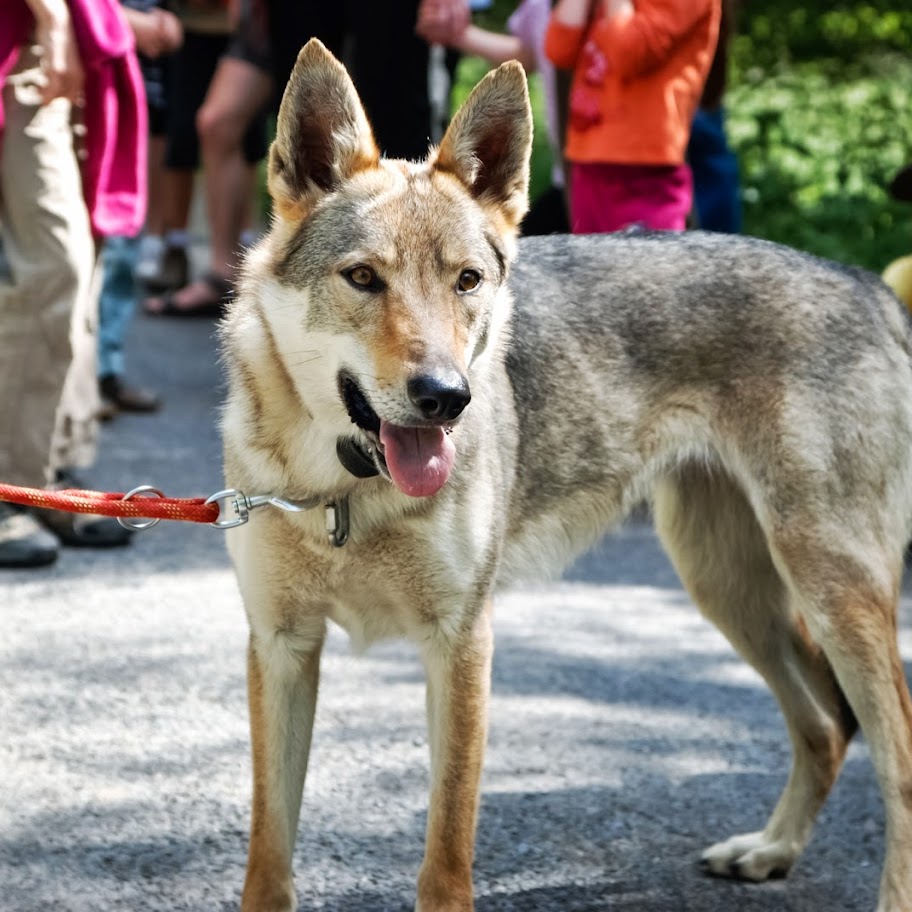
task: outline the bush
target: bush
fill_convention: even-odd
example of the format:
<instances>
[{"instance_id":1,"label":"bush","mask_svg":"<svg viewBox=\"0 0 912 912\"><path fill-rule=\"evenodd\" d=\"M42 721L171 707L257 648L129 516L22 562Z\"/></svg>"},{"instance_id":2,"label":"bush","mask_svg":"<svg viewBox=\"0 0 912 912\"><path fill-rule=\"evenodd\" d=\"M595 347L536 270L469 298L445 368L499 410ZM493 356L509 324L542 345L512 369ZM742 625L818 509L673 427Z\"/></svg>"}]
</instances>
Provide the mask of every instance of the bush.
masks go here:
<instances>
[{"instance_id":1,"label":"bush","mask_svg":"<svg viewBox=\"0 0 912 912\"><path fill-rule=\"evenodd\" d=\"M912 250L912 207L891 201L884 188L900 166L912 160L912 11L896 11L884 3L850 4L805 3L798 7L775 0L766 0L744 9L732 50L732 76L727 101L730 140L738 153L742 170L746 232L878 271L890 260Z\"/></svg>"}]
</instances>

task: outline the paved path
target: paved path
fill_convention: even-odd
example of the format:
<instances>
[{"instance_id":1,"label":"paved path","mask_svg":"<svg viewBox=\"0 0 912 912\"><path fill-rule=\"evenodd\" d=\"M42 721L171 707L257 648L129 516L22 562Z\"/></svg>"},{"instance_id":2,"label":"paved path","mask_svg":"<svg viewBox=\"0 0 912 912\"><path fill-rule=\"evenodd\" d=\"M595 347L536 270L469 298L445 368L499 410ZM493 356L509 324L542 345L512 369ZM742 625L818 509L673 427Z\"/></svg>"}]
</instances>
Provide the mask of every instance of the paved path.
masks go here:
<instances>
[{"instance_id":1,"label":"paved path","mask_svg":"<svg viewBox=\"0 0 912 912\"><path fill-rule=\"evenodd\" d=\"M702 847L732 833L759 828L783 784L789 753L778 711L765 688L688 602L646 524L633 523L613 536L558 583L515 592L498 601L490 745L487 757L476 866L478 912L597 911L666 912L873 911L882 852L883 813L866 748L856 743L808 850L788 881L754 886L707 880L694 864ZM220 531L188 524L161 524L118 553L67 551L54 569L3 574L4 633L0 641L0 907L5 912L128 912L235 909L243 880L250 776L244 683L245 622ZM411 648L391 643L354 659L342 634L333 633L325 656L323 686L296 861L301 908L353 912L411 909L425 821L427 764L421 668ZM140 319L134 329L132 374L163 391L168 407L159 417L121 417L104 434L104 453L87 480L110 491L152 482L176 497L208 494L220 488L217 410L221 392L211 324ZM902 630L903 655L912 659L912 617L905 597Z\"/></svg>"}]
</instances>

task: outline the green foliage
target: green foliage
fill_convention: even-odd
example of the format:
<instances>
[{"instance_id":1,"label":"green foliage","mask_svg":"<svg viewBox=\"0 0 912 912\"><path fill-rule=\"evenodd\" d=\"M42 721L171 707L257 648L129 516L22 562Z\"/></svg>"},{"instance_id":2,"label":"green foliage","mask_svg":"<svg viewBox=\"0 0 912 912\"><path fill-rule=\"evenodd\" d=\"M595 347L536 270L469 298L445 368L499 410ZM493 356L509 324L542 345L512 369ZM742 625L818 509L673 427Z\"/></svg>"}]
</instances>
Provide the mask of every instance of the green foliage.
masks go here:
<instances>
[{"instance_id":1,"label":"green foliage","mask_svg":"<svg viewBox=\"0 0 912 912\"><path fill-rule=\"evenodd\" d=\"M871 0L864 2L809 0L793 3L782 0L749 0L741 5L737 19L737 36L734 43L733 63L740 65L773 68L792 63L830 59L848 61L876 52L891 52L912 53L912 7L901 11L896 0Z\"/></svg>"},{"instance_id":2,"label":"green foliage","mask_svg":"<svg viewBox=\"0 0 912 912\"><path fill-rule=\"evenodd\" d=\"M912 250L912 207L890 200L884 188L899 168L912 160L912 8L900 11L891 3L804 2L797 5L779 0L749 3L742 11L732 49L730 85L726 101L729 137L739 156L744 187L745 229L748 233L778 241L825 256L880 271L891 260Z\"/></svg>"},{"instance_id":3,"label":"green foliage","mask_svg":"<svg viewBox=\"0 0 912 912\"><path fill-rule=\"evenodd\" d=\"M728 135L739 156L742 173L746 232L879 271L891 260L912 250L912 207L889 200L884 188L896 171L912 157L909 122L912 79L912 60L878 60L876 66L855 66L852 78L821 61L796 64L775 73L749 78L732 87L728 96Z\"/></svg>"}]
</instances>

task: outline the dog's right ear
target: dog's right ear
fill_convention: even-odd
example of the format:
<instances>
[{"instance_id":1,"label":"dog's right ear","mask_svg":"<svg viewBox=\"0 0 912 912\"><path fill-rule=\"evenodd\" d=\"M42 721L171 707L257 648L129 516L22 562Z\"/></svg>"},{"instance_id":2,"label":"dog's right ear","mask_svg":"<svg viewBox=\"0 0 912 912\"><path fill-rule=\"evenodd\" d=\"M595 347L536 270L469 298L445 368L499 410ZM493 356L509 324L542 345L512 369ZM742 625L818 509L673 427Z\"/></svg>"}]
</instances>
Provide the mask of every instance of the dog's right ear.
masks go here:
<instances>
[{"instance_id":1,"label":"dog's right ear","mask_svg":"<svg viewBox=\"0 0 912 912\"><path fill-rule=\"evenodd\" d=\"M525 72L518 62L510 61L490 72L481 80L454 116L431 162L432 168L455 175L482 204L492 204L502 213L511 229L515 231L528 208L528 191L532 137L532 117Z\"/></svg>"},{"instance_id":2,"label":"dog's right ear","mask_svg":"<svg viewBox=\"0 0 912 912\"><path fill-rule=\"evenodd\" d=\"M306 216L321 197L357 172L378 165L379 155L367 117L353 84L345 68L318 39L311 39L301 50L282 99L277 120L276 138L270 150L268 170L268 187L278 215L287 220L298 220Z\"/></svg>"}]
</instances>

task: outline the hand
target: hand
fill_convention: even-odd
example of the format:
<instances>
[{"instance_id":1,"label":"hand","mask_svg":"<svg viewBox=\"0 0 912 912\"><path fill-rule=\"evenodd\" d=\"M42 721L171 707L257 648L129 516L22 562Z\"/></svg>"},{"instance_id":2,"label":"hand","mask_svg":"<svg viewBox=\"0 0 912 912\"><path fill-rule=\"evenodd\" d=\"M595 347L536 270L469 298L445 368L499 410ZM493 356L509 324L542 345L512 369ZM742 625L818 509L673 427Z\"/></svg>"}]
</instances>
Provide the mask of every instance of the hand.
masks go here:
<instances>
[{"instance_id":1,"label":"hand","mask_svg":"<svg viewBox=\"0 0 912 912\"><path fill-rule=\"evenodd\" d=\"M42 104L46 104L58 97L64 97L73 102L81 101L84 79L84 73L68 11L64 7L63 11L56 10L54 15L36 20L36 42L41 50L41 69L46 80L42 90Z\"/></svg>"},{"instance_id":2,"label":"hand","mask_svg":"<svg viewBox=\"0 0 912 912\"><path fill-rule=\"evenodd\" d=\"M137 49L143 56L153 59L177 49L183 41L183 31L179 20L170 12L157 8L144 12L127 8L124 11L133 32Z\"/></svg>"},{"instance_id":3,"label":"hand","mask_svg":"<svg viewBox=\"0 0 912 912\"><path fill-rule=\"evenodd\" d=\"M632 0L604 0L603 7L606 17L611 18L628 18L634 14L635 10Z\"/></svg>"},{"instance_id":4,"label":"hand","mask_svg":"<svg viewBox=\"0 0 912 912\"><path fill-rule=\"evenodd\" d=\"M470 11L468 0L421 0L416 28L416 32L430 44L439 44L448 45L456 43L465 31L470 21Z\"/></svg>"},{"instance_id":5,"label":"hand","mask_svg":"<svg viewBox=\"0 0 912 912\"><path fill-rule=\"evenodd\" d=\"M552 12L553 17L560 23L568 27L577 28L584 27L591 19L593 10L600 2L604 4L605 0L560 0L554 6Z\"/></svg>"},{"instance_id":6,"label":"hand","mask_svg":"<svg viewBox=\"0 0 912 912\"><path fill-rule=\"evenodd\" d=\"M227 6L228 8L228 15L229 27L233 33L239 26L241 21L241 13L242 13L240 0L228 0Z\"/></svg>"},{"instance_id":7,"label":"hand","mask_svg":"<svg viewBox=\"0 0 912 912\"><path fill-rule=\"evenodd\" d=\"M184 37L182 25L178 17L172 12L160 8L156 8L151 11L158 21L158 30L160 38L161 53L166 54L174 52L182 46Z\"/></svg>"}]
</instances>

